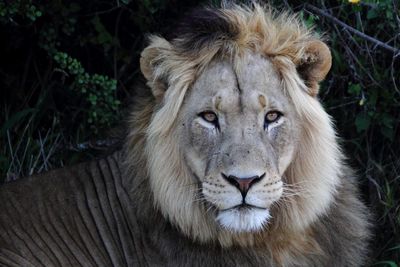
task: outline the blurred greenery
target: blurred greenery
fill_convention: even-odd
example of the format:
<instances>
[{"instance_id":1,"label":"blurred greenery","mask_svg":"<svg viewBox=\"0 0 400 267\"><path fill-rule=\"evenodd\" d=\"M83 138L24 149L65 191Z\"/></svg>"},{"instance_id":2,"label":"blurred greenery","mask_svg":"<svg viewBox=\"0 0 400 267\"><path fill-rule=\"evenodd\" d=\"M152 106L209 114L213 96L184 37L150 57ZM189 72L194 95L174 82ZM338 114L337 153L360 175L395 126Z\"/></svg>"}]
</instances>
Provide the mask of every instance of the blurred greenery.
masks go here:
<instances>
[{"instance_id":1,"label":"blurred greenery","mask_svg":"<svg viewBox=\"0 0 400 267\"><path fill-rule=\"evenodd\" d=\"M109 141L110 129L116 129L124 117L122 112L131 97L130 89L141 76L138 67L139 55L145 44L145 33L166 34L180 18L192 8L211 2L190 0L125 0L107 1L53 0L43 1L21 0L0 0L0 30L2 35L0 69L1 102L0 119L0 177L8 181L24 176L92 158L101 153L114 141ZM275 1L271 3L277 10L291 9L299 13L305 24L325 36L332 50L333 58L333 68L322 86L320 96L328 112L333 116L349 162L358 172L364 199L374 213L375 233L371 258L374 266L398 266L400 258L400 71L400 3L395 0L363 0L333 1L325 0L299 1ZM354 34L352 28L372 38ZM392 48L395 52L382 46L379 41ZM338 24L332 16L346 25Z\"/></svg>"}]
</instances>

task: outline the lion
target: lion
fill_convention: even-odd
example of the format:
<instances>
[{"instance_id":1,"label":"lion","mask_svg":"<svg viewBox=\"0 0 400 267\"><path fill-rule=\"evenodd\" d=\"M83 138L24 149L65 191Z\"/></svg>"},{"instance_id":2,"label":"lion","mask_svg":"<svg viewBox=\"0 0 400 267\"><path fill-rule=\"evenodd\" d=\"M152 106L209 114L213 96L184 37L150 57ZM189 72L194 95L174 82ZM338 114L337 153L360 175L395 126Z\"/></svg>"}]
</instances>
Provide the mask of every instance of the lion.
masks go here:
<instances>
[{"instance_id":1,"label":"lion","mask_svg":"<svg viewBox=\"0 0 400 267\"><path fill-rule=\"evenodd\" d=\"M324 110L318 98L319 83L324 79L331 67L331 53L323 40L302 24L296 15L276 12L270 8L254 4L250 6L234 5L196 10L167 38L153 35L141 55L140 67L147 84L138 88L128 123L125 141L122 149L102 159L33 176L2 186L0 193L0 262L2 266L362 266L366 261L370 227L368 210L360 199L352 170L346 165L344 155L339 146L331 118Z\"/></svg>"}]
</instances>

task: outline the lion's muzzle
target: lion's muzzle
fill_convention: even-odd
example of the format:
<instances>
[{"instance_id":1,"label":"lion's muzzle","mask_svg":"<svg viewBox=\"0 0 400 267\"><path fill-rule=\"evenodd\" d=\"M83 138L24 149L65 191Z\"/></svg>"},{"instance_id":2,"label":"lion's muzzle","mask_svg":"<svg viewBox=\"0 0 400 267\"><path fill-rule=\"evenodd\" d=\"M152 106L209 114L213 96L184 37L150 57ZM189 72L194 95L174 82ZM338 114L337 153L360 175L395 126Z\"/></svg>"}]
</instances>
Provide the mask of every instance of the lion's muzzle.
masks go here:
<instances>
[{"instance_id":1,"label":"lion's muzzle","mask_svg":"<svg viewBox=\"0 0 400 267\"><path fill-rule=\"evenodd\" d=\"M244 201L247 193L252 185L254 185L265 177L265 173L260 176L256 175L251 177L238 177L234 175L226 175L223 173L221 173L222 177L229 183L239 189Z\"/></svg>"}]
</instances>

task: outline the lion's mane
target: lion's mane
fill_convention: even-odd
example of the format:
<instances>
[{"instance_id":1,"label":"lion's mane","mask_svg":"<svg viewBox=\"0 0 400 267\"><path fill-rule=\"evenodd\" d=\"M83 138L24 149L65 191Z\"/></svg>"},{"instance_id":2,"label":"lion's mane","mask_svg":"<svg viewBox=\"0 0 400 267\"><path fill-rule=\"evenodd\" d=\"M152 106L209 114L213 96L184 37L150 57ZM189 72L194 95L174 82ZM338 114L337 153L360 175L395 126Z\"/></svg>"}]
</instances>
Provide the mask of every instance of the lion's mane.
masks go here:
<instances>
[{"instance_id":1,"label":"lion's mane","mask_svg":"<svg viewBox=\"0 0 400 267\"><path fill-rule=\"evenodd\" d=\"M305 250L311 250L318 254L320 246L304 235L313 235L312 229L319 219L327 215L328 210L337 204L337 196L351 193L339 193L350 183L343 178L349 174L343 160L343 154L339 147L331 119L317 99L318 83L321 79L317 74L308 74L315 79L307 80L296 66L304 60L308 60L306 44L321 39L304 26L296 16L286 13L277 14L269 9L256 4L251 8L234 5L220 9L206 9L191 16L191 22L184 22L169 40L156 36L151 36L149 46L142 52L141 69L153 94L145 92L148 88L143 88L136 100L130 118L126 164L131 173L135 172L132 184L148 183L152 202L157 210L186 236L201 243L215 242L225 247L233 246L265 245L284 255L283 242L291 242L299 255ZM301 119L302 131L300 146L296 155L284 174L284 181L293 187L293 194L288 194L272 209L273 219L264 232L255 234L251 233L237 234L219 228L201 203L196 200L196 185L181 153L179 136L175 134L176 118L186 94L198 75L211 61L227 55L231 57L239 57L246 51L252 51L269 58L278 71L286 94ZM352 209L361 208L356 202L346 213L351 217ZM328 65L320 68L330 68L330 61Z\"/></svg>"}]
</instances>

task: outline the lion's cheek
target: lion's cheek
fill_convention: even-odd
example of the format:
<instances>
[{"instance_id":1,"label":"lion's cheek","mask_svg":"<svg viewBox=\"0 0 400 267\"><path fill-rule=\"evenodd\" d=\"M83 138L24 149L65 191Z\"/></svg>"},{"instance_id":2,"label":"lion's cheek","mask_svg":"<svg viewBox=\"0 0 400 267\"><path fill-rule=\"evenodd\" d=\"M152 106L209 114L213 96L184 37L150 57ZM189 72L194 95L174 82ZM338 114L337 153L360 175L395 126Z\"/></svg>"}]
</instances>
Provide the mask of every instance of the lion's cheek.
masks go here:
<instances>
[{"instance_id":1,"label":"lion's cheek","mask_svg":"<svg viewBox=\"0 0 400 267\"><path fill-rule=\"evenodd\" d=\"M209 151L216 147L218 140L218 136L217 129L210 127L206 127L202 124L196 120L193 122L188 135L189 137L189 147L184 149L194 149L198 153L199 157L207 156L211 152Z\"/></svg>"},{"instance_id":2,"label":"lion's cheek","mask_svg":"<svg viewBox=\"0 0 400 267\"><path fill-rule=\"evenodd\" d=\"M194 121L185 136L185 144L182 148L187 164L192 173L196 173L195 174L201 181L206 174L207 164L210 164L209 159L210 155L212 155L214 150L219 148L217 146L218 139L214 129L205 127L198 122Z\"/></svg>"},{"instance_id":3,"label":"lion's cheek","mask_svg":"<svg viewBox=\"0 0 400 267\"><path fill-rule=\"evenodd\" d=\"M282 124L279 128L279 132L276 136L272 143L277 156L278 172L281 177L285 171L290 164L293 159L295 148L297 137L296 139L297 132L296 128L292 126L290 122L286 120L286 123Z\"/></svg>"}]
</instances>

